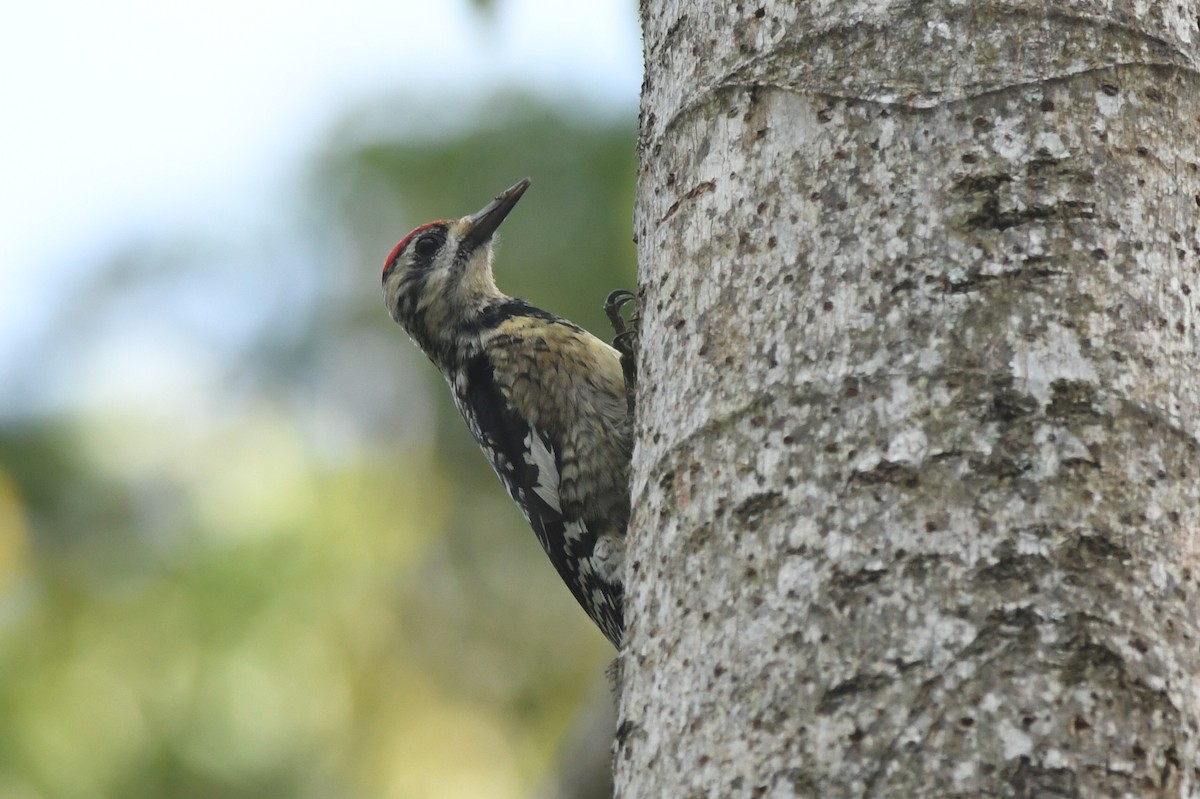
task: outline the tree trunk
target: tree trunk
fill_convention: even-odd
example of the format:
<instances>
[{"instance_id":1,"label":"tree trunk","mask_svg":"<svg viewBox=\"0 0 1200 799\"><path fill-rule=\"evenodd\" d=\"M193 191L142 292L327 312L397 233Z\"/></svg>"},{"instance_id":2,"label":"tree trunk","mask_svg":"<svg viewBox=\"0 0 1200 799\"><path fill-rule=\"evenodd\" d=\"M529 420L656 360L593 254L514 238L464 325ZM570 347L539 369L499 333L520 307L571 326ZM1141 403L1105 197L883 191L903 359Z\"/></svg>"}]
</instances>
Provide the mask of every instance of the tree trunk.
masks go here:
<instances>
[{"instance_id":1,"label":"tree trunk","mask_svg":"<svg viewBox=\"0 0 1200 799\"><path fill-rule=\"evenodd\" d=\"M786 796L1200 797L1200 331L1200 150L1200 0L1086 0L779 2L644 0L645 65L637 219L643 301L624 680L615 764L619 797Z\"/></svg>"}]
</instances>

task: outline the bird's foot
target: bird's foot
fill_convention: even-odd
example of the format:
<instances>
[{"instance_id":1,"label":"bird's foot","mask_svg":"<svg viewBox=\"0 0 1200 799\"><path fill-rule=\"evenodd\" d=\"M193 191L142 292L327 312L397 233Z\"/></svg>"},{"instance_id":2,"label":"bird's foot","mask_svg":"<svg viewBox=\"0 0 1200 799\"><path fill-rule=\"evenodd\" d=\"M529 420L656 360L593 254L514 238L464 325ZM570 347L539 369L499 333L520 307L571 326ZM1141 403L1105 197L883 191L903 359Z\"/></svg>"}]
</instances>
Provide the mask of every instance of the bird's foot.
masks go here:
<instances>
[{"instance_id":1,"label":"bird's foot","mask_svg":"<svg viewBox=\"0 0 1200 799\"><path fill-rule=\"evenodd\" d=\"M620 354L622 368L625 382L628 411L631 419L634 411L637 379L636 360L640 319L636 295L628 290L618 289L609 293L603 308L614 330L613 346ZM633 303L633 310L627 320L622 315L622 309L629 303Z\"/></svg>"}]
</instances>

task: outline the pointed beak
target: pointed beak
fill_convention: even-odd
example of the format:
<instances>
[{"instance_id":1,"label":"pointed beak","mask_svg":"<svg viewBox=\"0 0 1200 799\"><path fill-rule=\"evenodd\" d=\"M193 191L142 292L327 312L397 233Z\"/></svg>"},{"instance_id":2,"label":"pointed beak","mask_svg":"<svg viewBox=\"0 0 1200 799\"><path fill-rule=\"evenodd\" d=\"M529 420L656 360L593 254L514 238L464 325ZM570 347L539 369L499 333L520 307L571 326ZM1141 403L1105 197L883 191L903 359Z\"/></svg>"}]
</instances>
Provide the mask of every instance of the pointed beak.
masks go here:
<instances>
[{"instance_id":1,"label":"pointed beak","mask_svg":"<svg viewBox=\"0 0 1200 799\"><path fill-rule=\"evenodd\" d=\"M491 202L475 214L470 217L471 228L464 238L461 247L469 251L488 242L502 222L512 210L531 183L530 178L525 178L500 194Z\"/></svg>"}]
</instances>

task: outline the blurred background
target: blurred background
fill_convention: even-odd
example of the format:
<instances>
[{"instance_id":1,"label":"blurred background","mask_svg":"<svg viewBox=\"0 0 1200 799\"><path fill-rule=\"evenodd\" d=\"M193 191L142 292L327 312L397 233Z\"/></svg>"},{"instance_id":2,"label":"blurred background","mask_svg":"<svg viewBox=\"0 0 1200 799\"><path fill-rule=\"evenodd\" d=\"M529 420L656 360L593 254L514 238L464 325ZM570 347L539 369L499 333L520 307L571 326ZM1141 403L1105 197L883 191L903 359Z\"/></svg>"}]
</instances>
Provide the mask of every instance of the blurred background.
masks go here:
<instances>
[{"instance_id":1,"label":"blurred background","mask_svg":"<svg viewBox=\"0 0 1200 799\"><path fill-rule=\"evenodd\" d=\"M635 285L631 223L640 43L633 0L445 2L330 0L176 2L48 0L10 7L0 34L0 177L0 799L552 797L603 778L612 710L602 671L613 653L561 584L459 420L441 378L386 315L378 282L383 258L401 236L421 221L470 213L526 174L535 185L503 227L496 272L501 287L610 337L600 306L609 289Z\"/></svg>"}]
</instances>

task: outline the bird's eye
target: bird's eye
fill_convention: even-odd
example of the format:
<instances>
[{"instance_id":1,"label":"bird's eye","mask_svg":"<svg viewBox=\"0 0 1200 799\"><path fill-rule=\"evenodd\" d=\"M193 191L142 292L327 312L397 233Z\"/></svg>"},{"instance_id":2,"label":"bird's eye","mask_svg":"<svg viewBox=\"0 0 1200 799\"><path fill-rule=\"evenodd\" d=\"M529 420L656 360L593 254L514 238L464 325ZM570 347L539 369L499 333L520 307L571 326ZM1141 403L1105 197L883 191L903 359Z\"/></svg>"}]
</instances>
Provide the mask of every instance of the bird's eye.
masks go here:
<instances>
[{"instance_id":1,"label":"bird's eye","mask_svg":"<svg viewBox=\"0 0 1200 799\"><path fill-rule=\"evenodd\" d=\"M440 236L431 232L418 238L414 246L414 251L419 257L426 258L430 257L437 253L441 246L442 240Z\"/></svg>"}]
</instances>

